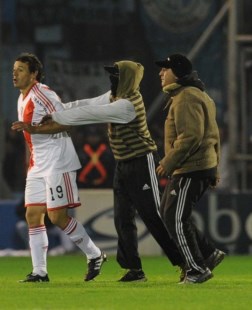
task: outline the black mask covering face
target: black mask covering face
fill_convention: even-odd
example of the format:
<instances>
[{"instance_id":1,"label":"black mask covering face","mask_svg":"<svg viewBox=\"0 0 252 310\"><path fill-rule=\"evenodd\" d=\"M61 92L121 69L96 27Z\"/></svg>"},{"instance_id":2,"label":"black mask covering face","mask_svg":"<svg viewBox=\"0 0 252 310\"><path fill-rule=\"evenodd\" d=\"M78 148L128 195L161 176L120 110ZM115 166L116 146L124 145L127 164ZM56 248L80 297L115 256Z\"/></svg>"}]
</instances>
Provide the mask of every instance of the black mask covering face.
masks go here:
<instances>
[{"instance_id":1,"label":"black mask covering face","mask_svg":"<svg viewBox=\"0 0 252 310\"><path fill-rule=\"evenodd\" d=\"M117 65L112 65L114 66L104 66L104 69L110 74L109 76L111 84L111 92L113 97L116 97L117 87L118 89L119 77L119 69Z\"/></svg>"},{"instance_id":2,"label":"black mask covering face","mask_svg":"<svg viewBox=\"0 0 252 310\"><path fill-rule=\"evenodd\" d=\"M112 74L108 77L110 78L111 86L111 92L113 97L116 97L116 94L119 81L119 76L113 75Z\"/></svg>"}]
</instances>

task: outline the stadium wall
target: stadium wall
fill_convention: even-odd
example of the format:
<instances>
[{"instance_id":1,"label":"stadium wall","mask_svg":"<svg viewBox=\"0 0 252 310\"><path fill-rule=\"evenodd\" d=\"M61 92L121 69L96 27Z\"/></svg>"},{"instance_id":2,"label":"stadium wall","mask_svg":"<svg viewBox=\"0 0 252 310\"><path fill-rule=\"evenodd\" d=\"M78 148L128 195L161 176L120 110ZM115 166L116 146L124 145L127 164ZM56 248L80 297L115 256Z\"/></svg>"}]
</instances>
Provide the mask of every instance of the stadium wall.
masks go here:
<instances>
[{"instance_id":1,"label":"stadium wall","mask_svg":"<svg viewBox=\"0 0 252 310\"><path fill-rule=\"evenodd\" d=\"M211 191L202 198L199 205L193 213L195 222L200 229L215 242L216 246L225 251L231 255L238 254L252 254L252 194L234 194ZM102 190L80 190L80 198L82 203L82 207L76 209L75 214L79 221L81 221L94 241L109 254L116 254L117 239L113 219L113 194L111 189L104 189ZM19 249L15 229L17 218L15 211L18 200L2 200L0 203L0 249L10 248ZM137 222L139 238L139 250L142 255L158 255L162 254L161 250L152 237L146 229L140 218L137 217Z\"/></svg>"}]
</instances>

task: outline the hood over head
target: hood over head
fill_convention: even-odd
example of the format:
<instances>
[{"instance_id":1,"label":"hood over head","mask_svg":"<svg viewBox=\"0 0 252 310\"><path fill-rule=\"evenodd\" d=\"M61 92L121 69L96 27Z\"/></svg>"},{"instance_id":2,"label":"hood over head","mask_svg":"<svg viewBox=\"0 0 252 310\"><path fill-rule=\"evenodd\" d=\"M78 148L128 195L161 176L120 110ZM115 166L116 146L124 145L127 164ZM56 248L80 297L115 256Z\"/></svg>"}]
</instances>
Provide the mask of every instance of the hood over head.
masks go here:
<instances>
[{"instance_id":1,"label":"hood over head","mask_svg":"<svg viewBox=\"0 0 252 310\"><path fill-rule=\"evenodd\" d=\"M127 60L123 60L114 63L114 66L104 66L105 70L109 72L111 76L119 78L118 79L118 83L116 91L116 97L122 98L126 98L133 95L134 93L139 91L140 87L140 83L143 77L144 69L144 67L139 63L132 61Z\"/></svg>"}]
</instances>

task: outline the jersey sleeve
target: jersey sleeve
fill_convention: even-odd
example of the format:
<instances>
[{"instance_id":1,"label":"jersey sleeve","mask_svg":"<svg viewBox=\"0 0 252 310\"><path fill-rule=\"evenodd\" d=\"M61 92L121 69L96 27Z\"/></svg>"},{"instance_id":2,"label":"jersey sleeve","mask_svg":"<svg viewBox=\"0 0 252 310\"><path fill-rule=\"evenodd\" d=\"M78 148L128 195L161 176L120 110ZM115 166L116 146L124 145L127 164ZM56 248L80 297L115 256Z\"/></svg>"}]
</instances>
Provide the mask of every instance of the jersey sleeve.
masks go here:
<instances>
[{"instance_id":1,"label":"jersey sleeve","mask_svg":"<svg viewBox=\"0 0 252 310\"><path fill-rule=\"evenodd\" d=\"M50 114L57 111L63 111L64 109L63 105L60 99L56 93L48 88L48 87L39 85L33 88L33 91L31 95L31 99L34 104L35 108L35 112L33 116L33 123L36 124L40 123L40 122L44 115Z\"/></svg>"}]
</instances>

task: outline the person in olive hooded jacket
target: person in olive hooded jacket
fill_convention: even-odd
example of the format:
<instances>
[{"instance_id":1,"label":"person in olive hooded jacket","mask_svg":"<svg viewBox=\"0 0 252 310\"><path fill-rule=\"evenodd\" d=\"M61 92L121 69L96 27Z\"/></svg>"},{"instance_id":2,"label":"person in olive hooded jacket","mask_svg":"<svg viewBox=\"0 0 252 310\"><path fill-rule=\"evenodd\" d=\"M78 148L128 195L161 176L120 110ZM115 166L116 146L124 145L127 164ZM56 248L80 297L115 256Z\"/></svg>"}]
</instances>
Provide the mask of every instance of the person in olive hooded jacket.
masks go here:
<instances>
[{"instance_id":1,"label":"person in olive hooded jacket","mask_svg":"<svg viewBox=\"0 0 252 310\"><path fill-rule=\"evenodd\" d=\"M197 72L192 70L192 62L182 54L173 54L164 60L155 62L161 68L160 75L163 91L170 96L167 104L168 114L165 123L165 144L164 148L165 154L156 170L159 176L167 176L172 179L165 188L161 203L161 216L173 239L177 244L184 259L186 273L181 283L201 283L210 279L213 275L211 271L223 260L225 253L217 249L213 251L214 247L205 237L201 236L192 219L192 212L195 205L208 188L216 186L219 178L217 170L220 156L220 140L218 126L216 120L216 108L214 102L205 91L204 85L198 77ZM207 253L208 247L211 252Z\"/></svg>"},{"instance_id":2,"label":"person in olive hooded jacket","mask_svg":"<svg viewBox=\"0 0 252 310\"><path fill-rule=\"evenodd\" d=\"M114 196L114 220L118 237L117 260L120 266L127 271L119 281L125 282L146 280L138 250L137 228L135 218L137 212L150 232L173 265L181 266L183 259L160 217L159 211L160 203L160 194L157 176L155 170L158 164L159 158L157 152L157 147L151 136L147 126L145 106L140 91L140 83L143 77L144 69L140 63L125 60L116 62L111 66L105 66L105 70L110 73L111 89L107 93L95 98L79 100L65 104L65 110L60 113L55 112L46 117L43 121L54 120L48 124L34 128L25 124L21 129L37 132L57 129L57 124L61 124L73 126L97 123L109 123L108 130L110 144L116 161L113 186Z\"/></svg>"}]
</instances>

